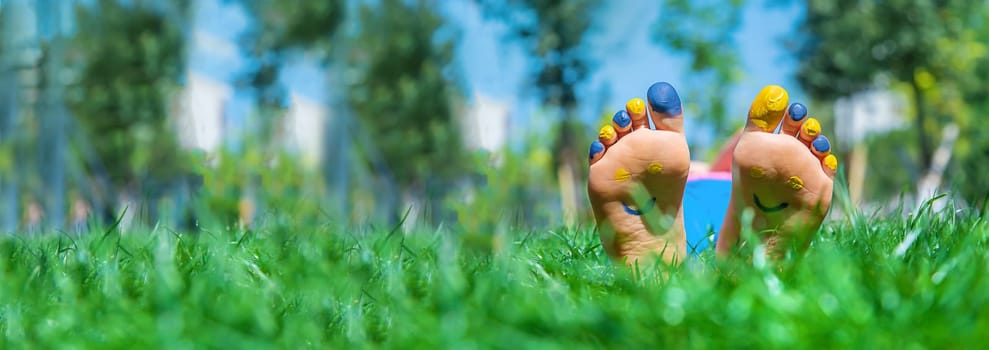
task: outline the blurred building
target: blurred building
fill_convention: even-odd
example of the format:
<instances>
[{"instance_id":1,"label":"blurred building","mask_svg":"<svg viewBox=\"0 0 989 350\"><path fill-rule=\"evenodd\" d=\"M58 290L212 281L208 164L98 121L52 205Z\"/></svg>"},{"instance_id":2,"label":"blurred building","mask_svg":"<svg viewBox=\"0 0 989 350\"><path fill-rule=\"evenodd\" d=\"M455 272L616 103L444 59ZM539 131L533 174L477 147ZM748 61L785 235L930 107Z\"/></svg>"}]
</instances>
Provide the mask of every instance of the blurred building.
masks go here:
<instances>
[{"instance_id":1,"label":"blurred building","mask_svg":"<svg viewBox=\"0 0 989 350\"><path fill-rule=\"evenodd\" d=\"M862 142L868 135L888 132L894 130L907 127L906 117L906 99L902 96L889 90L870 90L852 96L839 99L834 103L836 138L841 148L848 149Z\"/></svg>"},{"instance_id":2,"label":"blurred building","mask_svg":"<svg viewBox=\"0 0 989 350\"><path fill-rule=\"evenodd\" d=\"M463 125L464 143L470 149L478 149L496 153L505 146L508 138L510 104L484 95L475 93L473 100L473 105L469 106Z\"/></svg>"},{"instance_id":3,"label":"blurred building","mask_svg":"<svg viewBox=\"0 0 989 350\"><path fill-rule=\"evenodd\" d=\"M836 148L842 153L847 155L846 167L848 176L849 197L853 204L860 205L863 197L868 159L868 150L865 145L866 138L870 135L882 133L906 127L906 102L903 96L888 90L870 90L852 96L839 99L834 103Z\"/></svg>"},{"instance_id":4,"label":"blurred building","mask_svg":"<svg viewBox=\"0 0 989 350\"><path fill-rule=\"evenodd\" d=\"M329 116L328 110L324 104L294 92L290 96L290 105L284 120L285 137L283 143L288 150L298 155L306 167L313 169L319 166L323 151L325 124Z\"/></svg>"},{"instance_id":5,"label":"blurred building","mask_svg":"<svg viewBox=\"0 0 989 350\"><path fill-rule=\"evenodd\" d=\"M241 140L252 111L241 108L230 108L235 102L234 90L229 77L239 73L235 68L242 64L239 50L234 43L227 39L201 30L194 30L193 35L192 62L187 73L185 87L180 96L176 124L182 146L188 149L199 149L209 153L217 151L232 140ZM329 114L325 105L318 101L300 94L291 86L286 86L290 96L289 105L281 124L269 132L276 133L284 149L299 156L306 167L317 167L322 156L324 126Z\"/></svg>"},{"instance_id":6,"label":"blurred building","mask_svg":"<svg viewBox=\"0 0 989 350\"><path fill-rule=\"evenodd\" d=\"M180 109L176 116L176 125L178 130L180 144L186 149L199 149L209 153L216 151L223 143L225 124L224 120L226 105L230 99L233 90L228 84L191 70L187 75L187 83L181 96Z\"/></svg>"}]
</instances>

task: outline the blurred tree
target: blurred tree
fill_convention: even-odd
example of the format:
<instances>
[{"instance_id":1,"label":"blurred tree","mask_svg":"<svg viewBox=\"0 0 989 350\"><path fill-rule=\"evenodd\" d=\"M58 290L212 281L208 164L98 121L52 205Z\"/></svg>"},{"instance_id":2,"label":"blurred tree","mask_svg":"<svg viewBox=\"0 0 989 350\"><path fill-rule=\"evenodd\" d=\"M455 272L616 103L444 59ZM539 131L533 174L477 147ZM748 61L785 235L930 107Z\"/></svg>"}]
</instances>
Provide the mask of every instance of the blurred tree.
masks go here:
<instances>
[{"instance_id":1,"label":"blurred tree","mask_svg":"<svg viewBox=\"0 0 989 350\"><path fill-rule=\"evenodd\" d=\"M398 215L396 196L401 193L407 201L425 200L430 206L427 210L439 210L440 200L455 182L462 177L466 162L460 131L452 106L460 91L446 71L453 59L453 38L441 34L445 22L436 12L437 3L429 0L383 0L373 5L364 5L360 8L358 33L352 40L354 44L350 64L356 74L353 85L348 87L348 99L357 119L374 145L362 148L363 156L381 177L385 171L391 174L399 187L398 192L382 188L375 193L391 205L387 215Z\"/></svg>"},{"instance_id":2,"label":"blurred tree","mask_svg":"<svg viewBox=\"0 0 989 350\"><path fill-rule=\"evenodd\" d=\"M231 0L227 0L239 2L247 11L253 22L243 36L241 46L254 62L249 67L242 82L254 93L258 110L255 138L265 148L270 147L272 131L283 112L287 98L285 89L278 82L280 71L293 51L315 53L328 60L331 40L344 18L344 10L343 1L336 0L326 1Z\"/></svg>"},{"instance_id":3,"label":"blurred tree","mask_svg":"<svg viewBox=\"0 0 989 350\"><path fill-rule=\"evenodd\" d=\"M532 74L534 87L543 104L559 113L561 120L557 142L554 148L554 163L557 169L565 221L570 224L575 222L582 191L579 185L585 175L579 164L583 152L577 149L587 146L577 144L578 136L585 128L575 116L577 109L576 87L586 78L590 62L583 42L586 34L592 29L592 21L601 2L596 0L513 0L505 1L477 0L488 15L502 20L510 25L513 37L521 43L530 56L536 60Z\"/></svg>"},{"instance_id":4,"label":"blurred tree","mask_svg":"<svg viewBox=\"0 0 989 350\"><path fill-rule=\"evenodd\" d=\"M80 67L77 82L66 91L70 108L86 136L78 140L82 149L92 149L98 159L89 163L90 171L107 178L113 189L106 196L120 194L134 201L139 194L155 199L159 191L185 174L188 163L179 149L177 138L169 117L174 95L184 75L186 58L185 29L189 27L189 0L162 2L116 0L100 0L95 3L77 7L77 30L71 44L70 55Z\"/></svg>"},{"instance_id":5,"label":"blurred tree","mask_svg":"<svg viewBox=\"0 0 989 350\"><path fill-rule=\"evenodd\" d=\"M345 3L341 0L307 1L245 0L226 0L238 3L246 10L252 22L241 38L241 47L251 62L238 84L246 88L254 95L256 110L249 123L249 137L246 148L248 164L242 164L246 169L248 183L241 185L243 192L241 201L256 207L261 205L264 198L256 198L267 193L253 188L262 185L263 179L259 167L266 166L266 155L280 154L279 150L275 148L288 102L287 90L279 81L282 69L293 59L306 55L312 55L325 62L334 61L331 49L337 42L334 38L345 17ZM329 128L332 123L327 123L325 135L331 139L328 143L340 135ZM340 111L335 110L333 116L336 121L342 119ZM347 168L345 162L334 162L334 167ZM279 201L275 194L271 194L272 203ZM306 183L311 189L318 184ZM313 78L329 80L327 76Z\"/></svg>"},{"instance_id":6,"label":"blurred tree","mask_svg":"<svg viewBox=\"0 0 989 350\"><path fill-rule=\"evenodd\" d=\"M697 98L691 98L697 116L713 128L715 139L723 139L740 127L744 120L728 113L727 108L729 90L741 77L739 58L740 54L733 36L740 26L745 0L713 1L667 0L661 4L659 20L653 24L654 40L677 52L685 54L689 60L691 86L697 90L687 93Z\"/></svg>"},{"instance_id":7,"label":"blurred tree","mask_svg":"<svg viewBox=\"0 0 989 350\"><path fill-rule=\"evenodd\" d=\"M973 114L964 101L971 100L972 91L984 98L984 78L971 74L988 64L983 35L980 41L980 29L984 31L987 2L980 0L957 0L953 1L905 0L878 2L853 0L810 0L806 2L807 14L803 22L798 25L802 34L797 51L801 64L797 77L805 89L816 98L829 101L873 88L878 80L890 81L894 88L901 84L906 87L913 102L913 137L917 139L914 168L919 168L921 174L930 168L933 152L942 127L949 122L956 123L964 129L973 124ZM887 143L872 143L877 148L892 147L891 152L902 152L913 145L896 142L891 145ZM877 172L878 177L869 176L869 181L882 183L884 171ZM962 163L970 154L960 154Z\"/></svg>"}]
</instances>

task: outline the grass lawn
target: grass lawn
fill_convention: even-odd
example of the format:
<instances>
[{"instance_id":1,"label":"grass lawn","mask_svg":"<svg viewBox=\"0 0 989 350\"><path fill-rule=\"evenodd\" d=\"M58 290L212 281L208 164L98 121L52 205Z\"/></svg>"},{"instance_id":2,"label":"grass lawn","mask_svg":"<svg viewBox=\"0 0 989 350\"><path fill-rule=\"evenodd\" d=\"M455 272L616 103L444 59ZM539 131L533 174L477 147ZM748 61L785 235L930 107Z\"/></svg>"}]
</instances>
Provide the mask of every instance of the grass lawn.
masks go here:
<instances>
[{"instance_id":1,"label":"grass lawn","mask_svg":"<svg viewBox=\"0 0 989 350\"><path fill-rule=\"evenodd\" d=\"M719 262L708 252L669 274L635 274L608 262L592 229L522 232L490 236L449 232L421 232L405 235L379 230L358 233L327 226L297 227L290 223L272 224L251 232L176 233L163 229L148 233L95 232L80 238L58 235L34 238L10 237L0 238L0 348L337 348L563 348L618 347L629 349L755 347L790 348L965 348L989 345L989 227L983 214L953 210L937 213L923 212L831 222L822 229L807 254L768 264L755 247L745 247L737 258Z\"/></svg>"}]
</instances>

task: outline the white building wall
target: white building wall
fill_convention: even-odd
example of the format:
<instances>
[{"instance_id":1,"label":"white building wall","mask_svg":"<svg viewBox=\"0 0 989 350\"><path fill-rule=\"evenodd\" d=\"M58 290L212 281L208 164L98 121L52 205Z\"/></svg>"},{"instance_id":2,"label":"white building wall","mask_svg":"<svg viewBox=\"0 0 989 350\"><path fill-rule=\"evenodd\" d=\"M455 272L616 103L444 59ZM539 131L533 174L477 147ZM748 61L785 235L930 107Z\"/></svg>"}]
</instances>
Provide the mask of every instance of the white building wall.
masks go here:
<instances>
[{"instance_id":1,"label":"white building wall","mask_svg":"<svg viewBox=\"0 0 989 350\"><path fill-rule=\"evenodd\" d=\"M290 96L290 106L285 118L285 147L291 151L297 153L306 167L317 167L322 157L323 148L324 126L329 117L328 108L319 102L293 92Z\"/></svg>"},{"instance_id":2,"label":"white building wall","mask_svg":"<svg viewBox=\"0 0 989 350\"><path fill-rule=\"evenodd\" d=\"M177 125L180 143L183 147L198 149L208 152L215 152L222 144L223 138L225 106L231 97L233 91L229 85L200 74L190 71L187 75L187 84L182 94L181 111L178 115Z\"/></svg>"},{"instance_id":3,"label":"white building wall","mask_svg":"<svg viewBox=\"0 0 989 350\"><path fill-rule=\"evenodd\" d=\"M473 104L469 107L463 127L465 136L464 141L466 146L471 149L482 149L491 152L496 152L502 149L507 143L510 105L481 94L475 94Z\"/></svg>"}]
</instances>

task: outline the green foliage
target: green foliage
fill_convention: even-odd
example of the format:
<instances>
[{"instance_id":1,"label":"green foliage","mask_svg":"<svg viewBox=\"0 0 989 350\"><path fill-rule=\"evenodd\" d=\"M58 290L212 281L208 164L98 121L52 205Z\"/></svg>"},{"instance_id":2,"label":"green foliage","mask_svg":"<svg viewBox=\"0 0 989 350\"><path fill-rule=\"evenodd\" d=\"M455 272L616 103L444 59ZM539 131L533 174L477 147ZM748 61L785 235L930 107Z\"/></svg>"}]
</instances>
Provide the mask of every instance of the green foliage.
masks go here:
<instances>
[{"instance_id":1,"label":"green foliage","mask_svg":"<svg viewBox=\"0 0 989 350\"><path fill-rule=\"evenodd\" d=\"M184 74L186 53L184 22L175 18L172 14L186 15L189 7L189 1L175 1L166 6L153 6L146 3L116 0L101 0L94 6L80 6L77 13L78 29L72 41L72 56L76 58L80 69L78 83L68 88L67 100L85 135L84 139L96 152L109 179L119 188L137 186L146 181L168 181L183 173L185 161L182 153L178 151L178 143L169 117L172 105L172 99Z\"/></svg>"},{"instance_id":2,"label":"green foliage","mask_svg":"<svg viewBox=\"0 0 989 350\"><path fill-rule=\"evenodd\" d=\"M892 348L963 348L985 343L989 317L989 226L983 213L948 210L939 214L924 210L902 215L828 224L815 239L808 253L773 265L756 256L716 262L708 253L669 274L634 273L607 261L592 230L506 233L503 248L491 254L476 254L460 236L446 232L390 234L388 229L361 233L323 225L298 224L299 217L287 216L255 231L207 230L198 233L101 231L79 238L61 235L30 239L8 236L0 239L0 348L175 348L180 347L259 348L544 348Z\"/></svg>"},{"instance_id":3,"label":"green foliage","mask_svg":"<svg viewBox=\"0 0 989 350\"><path fill-rule=\"evenodd\" d=\"M916 1L896 1L880 6L871 2L853 1L809 1L807 19L800 26L806 37L798 52L798 58L802 61L798 78L807 91L819 98L832 99L853 94L874 87L877 78L884 78L910 85L921 144L921 164L927 166L933 147L927 134L936 135L946 118L956 118L963 112L955 102L966 89L979 88L981 81L971 74L971 70L987 64L984 45L974 43L985 12L985 2L972 0L944 2ZM924 119L931 114L937 122L931 123Z\"/></svg>"},{"instance_id":4,"label":"green foliage","mask_svg":"<svg viewBox=\"0 0 989 350\"><path fill-rule=\"evenodd\" d=\"M985 74L989 68L989 52L985 43L989 35L989 28L985 24L989 14L989 3L976 0L954 1L889 1L881 3L851 0L835 1L807 1L808 11L804 22L799 25L803 34L797 53L801 62L798 77L803 87L816 98L827 101L861 92L877 85L877 81L887 81L890 88L903 91L912 101L913 129L906 133L917 142L887 142L885 136L870 142L870 149L884 149L881 154L888 154L902 148L915 155L913 161L899 166L916 168L920 175L928 169L943 126L953 122L963 130L948 178L971 179L970 171L985 172L984 156L989 150L976 121L985 111ZM983 181L952 181L969 200L977 200L987 191ZM875 182L880 178L869 176L867 187L892 186ZM877 167L874 162L869 169L879 173L888 172L889 167ZM902 188L908 184L900 183L891 187ZM881 194L886 197L897 192Z\"/></svg>"},{"instance_id":5,"label":"green foliage","mask_svg":"<svg viewBox=\"0 0 989 350\"><path fill-rule=\"evenodd\" d=\"M696 115L712 127L716 139L725 138L740 127L742 122L736 115L728 113L727 106L729 92L733 84L737 83L742 75L740 71L740 52L732 37L740 26L743 7L747 4L745 0L712 1L667 0L660 7L660 18L653 24L654 40L689 58L690 78L696 88L687 94L695 97L687 107L694 107Z\"/></svg>"},{"instance_id":6,"label":"green foliage","mask_svg":"<svg viewBox=\"0 0 989 350\"><path fill-rule=\"evenodd\" d=\"M539 144L534 140L545 132L531 134L526 142L521 142L520 147L507 148L494 155L483 152L474 155L474 185L466 189L458 196L449 198L445 204L456 212L456 225L467 245L493 250L504 249L504 238L510 232L518 230L530 230L534 227L554 227L561 221L557 204L559 194L554 191L553 174L551 168L552 157L548 146Z\"/></svg>"},{"instance_id":7,"label":"green foliage","mask_svg":"<svg viewBox=\"0 0 989 350\"><path fill-rule=\"evenodd\" d=\"M349 62L357 75L352 86L348 87L348 100L362 128L373 131L377 150L364 150L366 159L373 163L377 151L402 190L420 196L431 183L448 183L462 175L466 161L452 101L461 92L448 76L447 68L453 59L453 41L439 34L444 28L444 21L435 11L436 3L428 0L409 1L385 0L373 7L365 5L360 8L360 33L353 39L354 49Z\"/></svg>"}]
</instances>

